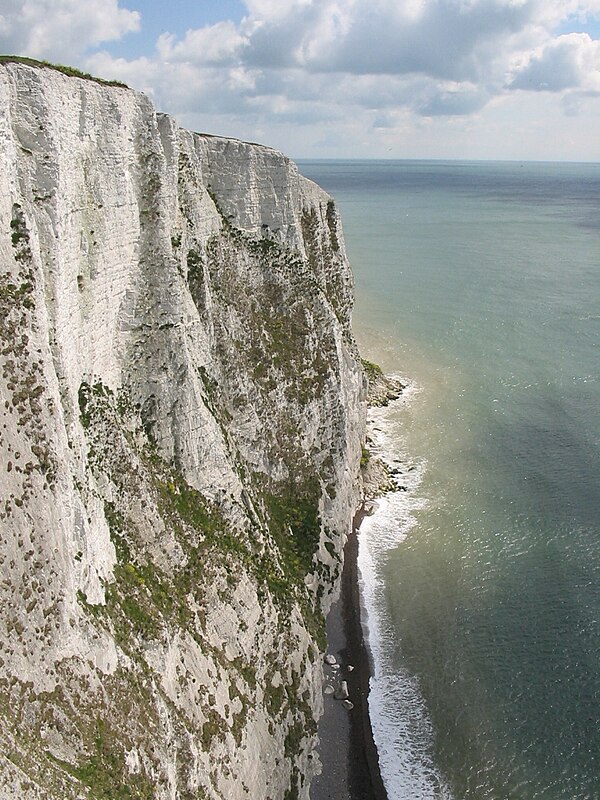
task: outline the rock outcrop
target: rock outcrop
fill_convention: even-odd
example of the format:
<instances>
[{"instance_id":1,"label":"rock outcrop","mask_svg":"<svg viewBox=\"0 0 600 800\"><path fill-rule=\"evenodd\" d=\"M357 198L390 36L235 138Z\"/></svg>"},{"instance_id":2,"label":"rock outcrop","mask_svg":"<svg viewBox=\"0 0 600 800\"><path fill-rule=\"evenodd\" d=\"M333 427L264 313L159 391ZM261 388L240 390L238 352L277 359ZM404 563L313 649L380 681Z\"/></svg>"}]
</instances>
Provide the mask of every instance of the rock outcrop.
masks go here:
<instances>
[{"instance_id":1,"label":"rock outcrop","mask_svg":"<svg viewBox=\"0 0 600 800\"><path fill-rule=\"evenodd\" d=\"M352 286L338 214L332 200L281 154L262 146L185 132L140 94L24 64L0 65L0 798L272 798L306 798L314 765L315 721L321 710L323 616L336 586L343 543L359 498L357 481L364 435L364 376L350 329Z\"/></svg>"}]
</instances>

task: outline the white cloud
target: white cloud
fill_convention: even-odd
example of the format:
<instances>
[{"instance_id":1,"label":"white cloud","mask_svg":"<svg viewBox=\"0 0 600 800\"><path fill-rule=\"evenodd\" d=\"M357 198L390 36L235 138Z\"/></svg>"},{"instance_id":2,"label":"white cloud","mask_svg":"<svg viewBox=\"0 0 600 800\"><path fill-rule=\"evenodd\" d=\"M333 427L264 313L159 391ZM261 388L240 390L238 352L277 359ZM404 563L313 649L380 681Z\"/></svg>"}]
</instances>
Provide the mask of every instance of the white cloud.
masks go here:
<instances>
[{"instance_id":1,"label":"white cloud","mask_svg":"<svg viewBox=\"0 0 600 800\"><path fill-rule=\"evenodd\" d=\"M413 4L383 0L353 3L351 18L336 26L320 21L315 30L306 32L305 36L310 42L303 50L305 67L313 71L340 71L358 74L404 74L417 73L435 78L454 80L470 80L482 77L489 69L501 41L526 25L530 16L528 5L486 0L474 0L468 4L452 0L424 3L417 8Z\"/></svg>"},{"instance_id":2,"label":"white cloud","mask_svg":"<svg viewBox=\"0 0 600 800\"><path fill-rule=\"evenodd\" d=\"M555 31L576 29L577 21L600 16L600 0L244 0L248 13L240 22L224 21L187 31L182 37L165 32L140 59L113 58L108 48L98 53L97 44L116 39L140 25L137 13L126 10L127 0L0 0L0 46L5 50L53 59L75 61L76 65L109 78L119 78L151 95L159 108L177 115L186 124L260 139L262 130L278 131L291 138L294 124L331 148L338 135L348 147L353 135L366 146L382 147L396 136L405 136L410 122L415 130L441 131L435 120L443 120L458 135L461 120L477 122L485 110L510 98L539 96L545 88L558 115L582 114L598 100L598 43L585 34L556 35ZM548 114L548 103L534 105ZM520 99L509 105L513 114Z\"/></svg>"},{"instance_id":3,"label":"white cloud","mask_svg":"<svg viewBox=\"0 0 600 800\"><path fill-rule=\"evenodd\" d=\"M248 0L250 15L244 22L248 42L242 57L252 65L268 68L300 67L310 72L340 72L358 74L399 75L417 73L446 80L500 80L499 69L501 64L506 68L510 55L516 50L530 51L548 41L551 29L567 18L600 12L600 0L310 0L275 4L268 0Z\"/></svg>"},{"instance_id":4,"label":"white cloud","mask_svg":"<svg viewBox=\"0 0 600 800\"><path fill-rule=\"evenodd\" d=\"M158 57L166 61L185 61L197 64L234 64L247 40L233 23L229 21L224 21L204 28L193 30L188 30L184 38L179 43L174 35L164 34L158 39L157 46Z\"/></svg>"},{"instance_id":5,"label":"white cloud","mask_svg":"<svg viewBox=\"0 0 600 800\"><path fill-rule=\"evenodd\" d=\"M567 89L578 89L600 91L600 41L595 41L586 34L573 33L561 36L531 53L527 62L522 67L517 69L510 83L510 88L538 91L548 91L557 92Z\"/></svg>"},{"instance_id":6,"label":"white cloud","mask_svg":"<svg viewBox=\"0 0 600 800\"><path fill-rule=\"evenodd\" d=\"M252 18L260 20L267 20L274 21L280 18L285 18L299 10L313 5L313 0L243 0L249 11Z\"/></svg>"},{"instance_id":7,"label":"white cloud","mask_svg":"<svg viewBox=\"0 0 600 800\"><path fill-rule=\"evenodd\" d=\"M100 43L118 39L127 33L138 30L141 18L138 12L120 8L118 0L0 0L0 48L1 52L64 62L70 60L75 60L90 47Z\"/></svg>"}]
</instances>

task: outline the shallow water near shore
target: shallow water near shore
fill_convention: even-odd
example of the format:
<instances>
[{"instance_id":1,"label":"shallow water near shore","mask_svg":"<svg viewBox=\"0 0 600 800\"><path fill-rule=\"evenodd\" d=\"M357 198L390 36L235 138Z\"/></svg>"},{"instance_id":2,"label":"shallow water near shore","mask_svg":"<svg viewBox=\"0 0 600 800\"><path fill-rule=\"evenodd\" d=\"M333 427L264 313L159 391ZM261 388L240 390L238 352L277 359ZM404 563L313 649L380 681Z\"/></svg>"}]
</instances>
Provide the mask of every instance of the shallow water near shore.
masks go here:
<instances>
[{"instance_id":1,"label":"shallow water near shore","mask_svg":"<svg viewBox=\"0 0 600 800\"><path fill-rule=\"evenodd\" d=\"M333 194L341 211L349 256L356 276L355 329L363 354L387 370L409 376L411 389L397 406L373 413L371 443L399 468L399 487L362 526L360 564L374 666L370 710L389 800L432 798L480 800L590 800L600 797L600 256L600 165L443 162L300 162L301 171Z\"/></svg>"}]
</instances>

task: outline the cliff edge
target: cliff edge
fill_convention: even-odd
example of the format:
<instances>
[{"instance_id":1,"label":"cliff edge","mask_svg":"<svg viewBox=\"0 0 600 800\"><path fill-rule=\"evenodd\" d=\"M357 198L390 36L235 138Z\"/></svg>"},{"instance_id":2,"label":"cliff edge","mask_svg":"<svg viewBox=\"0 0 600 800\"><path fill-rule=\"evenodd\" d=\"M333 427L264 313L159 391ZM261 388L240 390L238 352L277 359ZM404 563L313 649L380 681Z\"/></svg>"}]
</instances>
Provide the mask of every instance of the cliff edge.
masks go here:
<instances>
[{"instance_id":1,"label":"cliff edge","mask_svg":"<svg viewBox=\"0 0 600 800\"><path fill-rule=\"evenodd\" d=\"M33 65L0 64L0 798L224 798L305 798L316 767L313 754L322 683L323 613L337 587L342 549L358 501L358 474L364 437L365 379L350 328L352 282L334 202L280 153L266 147L186 132L134 90L99 84Z\"/></svg>"}]
</instances>

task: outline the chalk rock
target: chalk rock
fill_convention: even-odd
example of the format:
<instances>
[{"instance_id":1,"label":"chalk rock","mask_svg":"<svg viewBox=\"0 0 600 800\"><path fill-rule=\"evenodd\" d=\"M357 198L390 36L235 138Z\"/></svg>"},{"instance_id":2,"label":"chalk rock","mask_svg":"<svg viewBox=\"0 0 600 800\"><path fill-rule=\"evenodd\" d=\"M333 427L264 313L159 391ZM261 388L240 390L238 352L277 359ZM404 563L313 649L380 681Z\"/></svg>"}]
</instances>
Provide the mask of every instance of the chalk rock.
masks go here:
<instances>
[{"instance_id":1,"label":"chalk rock","mask_svg":"<svg viewBox=\"0 0 600 800\"><path fill-rule=\"evenodd\" d=\"M331 197L302 175L288 158L268 147L184 131L140 93L29 64L1 63L0 68L0 482L0 689L0 800L61 800L95 794L81 778L95 753L94 781L109 796L127 792L165 800L177 797L282 798L290 793L306 800L316 767L314 723L322 710L323 665L305 609L328 611L337 589L330 548L339 557L360 497L359 475L367 388L351 326L353 287L338 213ZM312 551L292 562L283 521L298 517L298 502L306 514ZM305 724L290 714L278 714L283 684L307 699ZM282 599L281 576L301 574L308 578ZM46 731L45 747L35 747L35 730Z\"/></svg>"},{"instance_id":2,"label":"chalk rock","mask_svg":"<svg viewBox=\"0 0 600 800\"><path fill-rule=\"evenodd\" d=\"M347 682L345 681L341 681L337 690L336 690L334 695L336 700L343 700L347 699L349 695L348 691Z\"/></svg>"}]
</instances>

